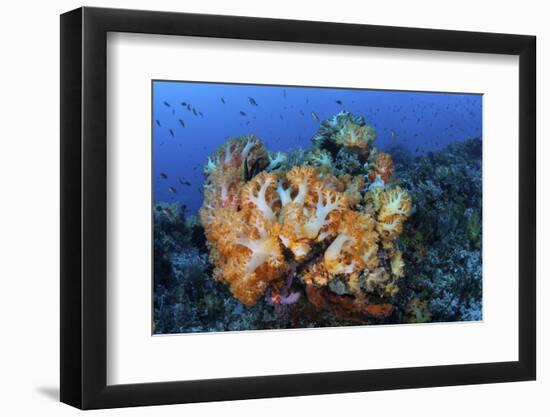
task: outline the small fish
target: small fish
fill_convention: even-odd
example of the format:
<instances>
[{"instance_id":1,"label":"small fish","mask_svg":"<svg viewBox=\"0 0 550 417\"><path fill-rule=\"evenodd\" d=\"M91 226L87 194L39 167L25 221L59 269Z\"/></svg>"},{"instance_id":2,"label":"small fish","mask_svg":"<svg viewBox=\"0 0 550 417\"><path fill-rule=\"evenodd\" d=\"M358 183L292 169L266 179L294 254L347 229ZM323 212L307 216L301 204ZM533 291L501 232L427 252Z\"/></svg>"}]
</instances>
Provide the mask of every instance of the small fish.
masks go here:
<instances>
[{"instance_id":1,"label":"small fish","mask_svg":"<svg viewBox=\"0 0 550 417\"><path fill-rule=\"evenodd\" d=\"M240 113L242 116L246 116L246 113L244 111L240 111Z\"/></svg>"},{"instance_id":2,"label":"small fish","mask_svg":"<svg viewBox=\"0 0 550 417\"><path fill-rule=\"evenodd\" d=\"M181 104L183 107L187 106L187 103L185 102L181 102Z\"/></svg>"},{"instance_id":3,"label":"small fish","mask_svg":"<svg viewBox=\"0 0 550 417\"><path fill-rule=\"evenodd\" d=\"M198 114L201 116L199 117L203 117L203 113L199 111Z\"/></svg>"},{"instance_id":4,"label":"small fish","mask_svg":"<svg viewBox=\"0 0 550 417\"><path fill-rule=\"evenodd\" d=\"M194 107L193 107L192 111L195 116L197 116L197 113Z\"/></svg>"},{"instance_id":5,"label":"small fish","mask_svg":"<svg viewBox=\"0 0 550 417\"><path fill-rule=\"evenodd\" d=\"M393 130L391 130L390 133L390 137L391 139L395 139L396 137L395 131Z\"/></svg>"},{"instance_id":6,"label":"small fish","mask_svg":"<svg viewBox=\"0 0 550 417\"><path fill-rule=\"evenodd\" d=\"M258 105L254 98L250 97L248 97L249 103L254 106L258 106Z\"/></svg>"},{"instance_id":7,"label":"small fish","mask_svg":"<svg viewBox=\"0 0 550 417\"><path fill-rule=\"evenodd\" d=\"M167 175L167 173L166 175L163 171L161 174L160 172L160 176L162 179L166 179L168 178Z\"/></svg>"},{"instance_id":8,"label":"small fish","mask_svg":"<svg viewBox=\"0 0 550 417\"><path fill-rule=\"evenodd\" d=\"M415 151L417 153L418 153L420 149L418 146Z\"/></svg>"},{"instance_id":9,"label":"small fish","mask_svg":"<svg viewBox=\"0 0 550 417\"><path fill-rule=\"evenodd\" d=\"M170 188L169 186L169 191L172 193L176 193L177 191L175 188L171 186Z\"/></svg>"},{"instance_id":10,"label":"small fish","mask_svg":"<svg viewBox=\"0 0 550 417\"><path fill-rule=\"evenodd\" d=\"M317 120L315 121L319 122L321 121L318 115L313 111L312 110L311 114L314 120Z\"/></svg>"},{"instance_id":11,"label":"small fish","mask_svg":"<svg viewBox=\"0 0 550 417\"><path fill-rule=\"evenodd\" d=\"M189 103L187 106L188 111L191 111L191 107Z\"/></svg>"},{"instance_id":12,"label":"small fish","mask_svg":"<svg viewBox=\"0 0 550 417\"><path fill-rule=\"evenodd\" d=\"M225 101L223 97L220 97L221 102L224 104L225 104Z\"/></svg>"},{"instance_id":13,"label":"small fish","mask_svg":"<svg viewBox=\"0 0 550 417\"><path fill-rule=\"evenodd\" d=\"M338 105L342 105L342 101L341 100L337 100L335 101Z\"/></svg>"},{"instance_id":14,"label":"small fish","mask_svg":"<svg viewBox=\"0 0 550 417\"><path fill-rule=\"evenodd\" d=\"M157 119L156 122L156 123L160 128L161 124L160 121Z\"/></svg>"},{"instance_id":15,"label":"small fish","mask_svg":"<svg viewBox=\"0 0 550 417\"><path fill-rule=\"evenodd\" d=\"M169 131L172 137L174 137L174 133L172 129L169 129Z\"/></svg>"},{"instance_id":16,"label":"small fish","mask_svg":"<svg viewBox=\"0 0 550 417\"><path fill-rule=\"evenodd\" d=\"M170 103L166 102L168 101L163 101L163 104L167 107L171 107Z\"/></svg>"},{"instance_id":17,"label":"small fish","mask_svg":"<svg viewBox=\"0 0 550 417\"><path fill-rule=\"evenodd\" d=\"M178 177L178 182L179 180L180 185L185 186L189 186L192 184L189 181L185 180L184 180L180 177Z\"/></svg>"},{"instance_id":18,"label":"small fish","mask_svg":"<svg viewBox=\"0 0 550 417\"><path fill-rule=\"evenodd\" d=\"M286 89L283 89L283 97L286 98Z\"/></svg>"},{"instance_id":19,"label":"small fish","mask_svg":"<svg viewBox=\"0 0 550 417\"><path fill-rule=\"evenodd\" d=\"M181 126L185 128L185 124L183 120L181 119L179 119L179 124L180 122Z\"/></svg>"}]
</instances>

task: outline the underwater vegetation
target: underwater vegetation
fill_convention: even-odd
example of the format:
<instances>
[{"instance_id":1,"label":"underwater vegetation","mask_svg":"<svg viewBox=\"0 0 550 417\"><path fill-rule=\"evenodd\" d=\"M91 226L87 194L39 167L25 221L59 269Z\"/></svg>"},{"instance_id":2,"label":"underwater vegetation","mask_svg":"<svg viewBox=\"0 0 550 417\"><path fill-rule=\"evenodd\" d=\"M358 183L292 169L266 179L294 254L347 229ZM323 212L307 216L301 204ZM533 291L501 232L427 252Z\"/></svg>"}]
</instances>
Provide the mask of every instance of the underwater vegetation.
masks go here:
<instances>
[{"instance_id":1,"label":"underwater vegetation","mask_svg":"<svg viewBox=\"0 0 550 417\"><path fill-rule=\"evenodd\" d=\"M375 146L377 131L361 117L344 110L321 122L309 148L271 153L257 136L247 135L228 139L206 160L203 203L198 216L188 216L181 203L156 203L154 212L154 333L165 333L317 327L391 323L414 323L481 319L481 252L482 230L481 192L481 142L478 138L454 143L445 148L414 158L398 146L384 153Z\"/></svg>"}]
</instances>

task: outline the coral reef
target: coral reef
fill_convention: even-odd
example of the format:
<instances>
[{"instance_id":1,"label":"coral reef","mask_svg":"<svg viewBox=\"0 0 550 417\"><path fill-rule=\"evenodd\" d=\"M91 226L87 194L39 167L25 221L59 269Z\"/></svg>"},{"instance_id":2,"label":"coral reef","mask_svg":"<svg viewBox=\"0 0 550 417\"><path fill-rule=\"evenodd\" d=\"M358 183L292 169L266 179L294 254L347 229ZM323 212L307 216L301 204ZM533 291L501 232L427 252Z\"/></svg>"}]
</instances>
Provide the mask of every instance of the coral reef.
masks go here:
<instances>
[{"instance_id":1,"label":"coral reef","mask_svg":"<svg viewBox=\"0 0 550 417\"><path fill-rule=\"evenodd\" d=\"M269 153L259 138L251 135L230 139L211 155L204 168L204 199L198 217L188 215L180 204L157 203L154 207L154 333L163 333L321 327L381 323L417 323L481 319L481 266L482 230L481 185L481 141L473 138L415 158L399 147L380 151L375 145L376 132L360 117L343 111L321 123L309 149L295 149L286 153Z\"/></svg>"},{"instance_id":2,"label":"coral reef","mask_svg":"<svg viewBox=\"0 0 550 417\"><path fill-rule=\"evenodd\" d=\"M285 168L286 155L270 156L267 168L250 178L241 174L265 159L266 152L259 139L251 136L231 140L212 155L205 169L206 180L204 202L200 212L216 280L226 283L234 296L245 305L252 308L270 287L272 293L277 295L282 287L286 292L275 304L288 301L283 278L292 263L299 272L299 280L307 287L306 294L318 308L333 310L339 317L370 316L377 318L391 314L392 308L378 309L372 305L389 304L398 291L398 281L404 274L404 262L395 244L412 209L411 199L405 190L398 186L389 184L393 166L390 155L376 152L373 146L376 132L361 119L344 111L323 123L313 141L321 145L307 155L303 164ZM332 168L332 153L346 147L367 162L372 150L376 184L367 173L355 176L346 173L335 177ZM339 295L329 294L326 302L318 302L327 292L318 290L337 278L350 290L340 302L336 302ZM362 204L368 193L376 195L376 206Z\"/></svg>"},{"instance_id":3,"label":"coral reef","mask_svg":"<svg viewBox=\"0 0 550 417\"><path fill-rule=\"evenodd\" d=\"M364 149L368 148L376 138L376 133L372 127L367 125L363 117L351 114L350 112L343 110L337 114L321 122L317 133L313 136L312 141L313 145L317 148L326 149L333 153L341 147Z\"/></svg>"},{"instance_id":4,"label":"coral reef","mask_svg":"<svg viewBox=\"0 0 550 417\"><path fill-rule=\"evenodd\" d=\"M482 316L482 243L481 239L482 217L482 159L482 147L480 139L471 139L461 142L455 142L439 152L429 152L426 156L418 158L399 174L403 185L409 192L415 202L415 210L407 222L401 237L404 258L408 266L407 290L402 292L403 296L416 297L424 304L422 316L429 316L431 321L481 320Z\"/></svg>"}]
</instances>

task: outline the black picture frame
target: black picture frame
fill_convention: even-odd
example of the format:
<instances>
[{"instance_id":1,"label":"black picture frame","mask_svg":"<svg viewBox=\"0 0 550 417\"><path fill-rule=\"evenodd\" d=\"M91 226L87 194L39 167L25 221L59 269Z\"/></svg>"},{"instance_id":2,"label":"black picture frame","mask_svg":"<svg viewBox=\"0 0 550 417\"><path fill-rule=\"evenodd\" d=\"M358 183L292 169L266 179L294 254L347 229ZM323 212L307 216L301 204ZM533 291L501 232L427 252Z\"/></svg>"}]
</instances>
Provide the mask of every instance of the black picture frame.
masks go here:
<instances>
[{"instance_id":1,"label":"black picture frame","mask_svg":"<svg viewBox=\"0 0 550 417\"><path fill-rule=\"evenodd\" d=\"M61 15L61 359L61 401L82 409L89 409L337 393L534 380L536 376L536 222L536 38L532 36L289 20L95 8L84 7ZM120 385L107 386L107 313L106 308L107 180L106 41L108 32L121 32L312 43L515 55L519 57L519 293L519 361L505 362L266 376Z\"/></svg>"}]
</instances>

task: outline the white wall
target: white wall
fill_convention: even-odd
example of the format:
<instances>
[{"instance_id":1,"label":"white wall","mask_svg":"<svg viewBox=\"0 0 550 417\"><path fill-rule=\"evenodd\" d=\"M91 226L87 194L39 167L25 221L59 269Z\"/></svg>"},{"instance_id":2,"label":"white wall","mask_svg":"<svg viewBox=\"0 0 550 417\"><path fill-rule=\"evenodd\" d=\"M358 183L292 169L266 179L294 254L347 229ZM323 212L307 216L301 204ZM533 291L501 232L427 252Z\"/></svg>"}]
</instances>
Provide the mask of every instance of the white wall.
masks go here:
<instances>
[{"instance_id":1,"label":"white wall","mask_svg":"<svg viewBox=\"0 0 550 417\"><path fill-rule=\"evenodd\" d=\"M52 2L29 1L6 2L2 6L0 64L2 87L0 91L1 138L4 145L0 152L0 175L3 200L0 206L0 260L2 336L0 346L0 409L3 415L76 415L76 410L57 402L58 384L58 274L59 270L58 231L59 190L58 186L59 74L59 13L81 6L80 2L67 0ZM541 213L550 211L549 165L541 166L550 155L550 146L541 140L549 131L549 124L541 118L545 109L543 99L550 96L549 84L542 73L549 73L550 29L544 16L544 1L479 1L463 0L459 2L401 0L370 2L335 1L329 2L233 0L169 1L88 1L85 5L304 19L421 27L534 34L538 36L539 200L539 321L539 377L537 382L293 398L103 411L93 415L213 415L222 413L227 416L297 414L302 412L325 416L340 414L427 416L510 415L549 415L550 367L547 354L550 343L550 303L545 301L550 285L546 279L550 270L544 259L550 248L550 222Z\"/></svg>"}]
</instances>

